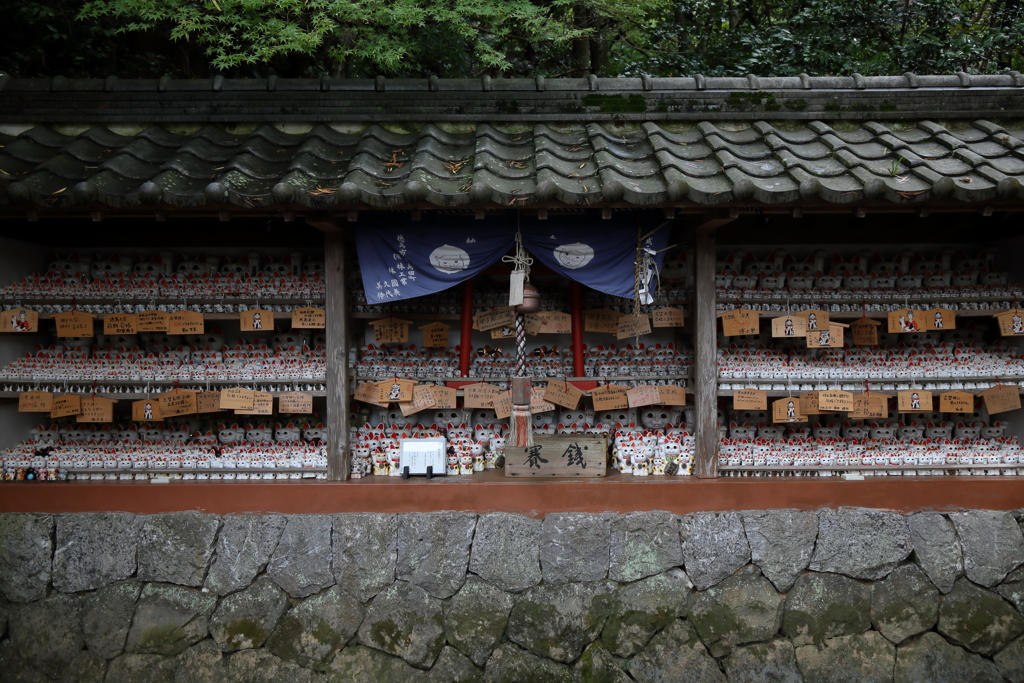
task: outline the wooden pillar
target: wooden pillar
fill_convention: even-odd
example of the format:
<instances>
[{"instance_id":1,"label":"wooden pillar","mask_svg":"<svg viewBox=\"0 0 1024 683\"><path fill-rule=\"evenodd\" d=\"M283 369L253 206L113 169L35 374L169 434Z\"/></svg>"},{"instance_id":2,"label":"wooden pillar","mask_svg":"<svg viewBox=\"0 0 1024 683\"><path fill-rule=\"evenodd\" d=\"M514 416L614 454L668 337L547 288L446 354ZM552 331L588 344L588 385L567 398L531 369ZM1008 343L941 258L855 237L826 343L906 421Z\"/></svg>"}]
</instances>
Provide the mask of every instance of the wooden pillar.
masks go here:
<instances>
[{"instance_id":1,"label":"wooden pillar","mask_svg":"<svg viewBox=\"0 0 1024 683\"><path fill-rule=\"evenodd\" d=\"M577 281L572 281L570 290L571 296L571 324L574 376L579 377L584 377L585 360L583 346L584 326L583 322L582 305L581 286Z\"/></svg>"},{"instance_id":2,"label":"wooden pillar","mask_svg":"<svg viewBox=\"0 0 1024 683\"><path fill-rule=\"evenodd\" d=\"M327 325L326 330L326 370L327 414L325 420L327 431L328 480L343 481L349 479L350 467L349 445L350 383L348 360L350 339L348 322L349 304L346 286L345 267L346 253L343 232L337 230L324 233Z\"/></svg>"},{"instance_id":3,"label":"wooden pillar","mask_svg":"<svg viewBox=\"0 0 1024 683\"><path fill-rule=\"evenodd\" d=\"M474 288L472 279L467 279L463 285L463 302L461 314L460 342L459 347L459 372L461 377L468 377L473 348L472 347L473 317L474 312L473 299Z\"/></svg>"},{"instance_id":4,"label":"wooden pillar","mask_svg":"<svg viewBox=\"0 0 1024 683\"><path fill-rule=\"evenodd\" d=\"M695 302L693 319L695 324L694 344L695 356L694 360L695 450L694 474L700 478L717 478L718 435L717 414L717 360L716 337L717 329L715 277L716 249L715 224L705 223L697 228L695 239Z\"/></svg>"}]
</instances>

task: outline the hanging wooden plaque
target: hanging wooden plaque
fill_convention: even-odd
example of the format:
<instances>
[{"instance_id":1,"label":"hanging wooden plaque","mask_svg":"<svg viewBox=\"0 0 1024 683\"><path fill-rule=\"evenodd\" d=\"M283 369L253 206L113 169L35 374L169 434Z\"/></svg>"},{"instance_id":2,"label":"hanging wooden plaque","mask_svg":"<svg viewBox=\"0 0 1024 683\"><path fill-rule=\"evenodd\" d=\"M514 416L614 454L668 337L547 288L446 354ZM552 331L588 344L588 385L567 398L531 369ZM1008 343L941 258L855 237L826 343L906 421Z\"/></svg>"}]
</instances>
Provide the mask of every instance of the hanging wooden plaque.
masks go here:
<instances>
[{"instance_id":1,"label":"hanging wooden plaque","mask_svg":"<svg viewBox=\"0 0 1024 683\"><path fill-rule=\"evenodd\" d=\"M888 403L889 395L873 392L869 393L864 393L854 394L853 401L853 409L848 413L848 417L852 419L879 419L888 417Z\"/></svg>"},{"instance_id":2,"label":"hanging wooden plaque","mask_svg":"<svg viewBox=\"0 0 1024 683\"><path fill-rule=\"evenodd\" d=\"M814 415L823 414L823 411L819 407L819 391L811 391L799 394L800 404L800 412L804 415Z\"/></svg>"},{"instance_id":3,"label":"hanging wooden plaque","mask_svg":"<svg viewBox=\"0 0 1024 683\"><path fill-rule=\"evenodd\" d=\"M491 408L493 399L500 393L499 387L483 382L475 384L467 385L463 386L464 403L464 407L469 408L478 408L482 409Z\"/></svg>"},{"instance_id":4,"label":"hanging wooden plaque","mask_svg":"<svg viewBox=\"0 0 1024 683\"><path fill-rule=\"evenodd\" d=\"M417 385L413 387L413 400L409 402L400 403L399 406L403 416L408 416L426 409L437 407L432 392L432 387L429 385Z\"/></svg>"},{"instance_id":5,"label":"hanging wooden plaque","mask_svg":"<svg viewBox=\"0 0 1024 683\"><path fill-rule=\"evenodd\" d=\"M1021 408L1021 404L1018 386L998 385L985 391L981 395L984 400L987 411L990 415L1014 410Z\"/></svg>"},{"instance_id":6,"label":"hanging wooden plaque","mask_svg":"<svg viewBox=\"0 0 1024 683\"><path fill-rule=\"evenodd\" d=\"M148 398L132 402L131 408L132 412L132 421L139 422L160 421L164 419L160 409L160 402L155 398Z\"/></svg>"},{"instance_id":7,"label":"hanging wooden plaque","mask_svg":"<svg viewBox=\"0 0 1024 683\"><path fill-rule=\"evenodd\" d=\"M373 328L375 343L381 344L390 343L404 343L408 341L408 328L411 323L405 320L391 317L374 321L370 323Z\"/></svg>"},{"instance_id":8,"label":"hanging wooden plaque","mask_svg":"<svg viewBox=\"0 0 1024 683\"><path fill-rule=\"evenodd\" d=\"M616 334L618 329L618 321L621 314L609 309L603 308L584 311L584 331L598 333Z\"/></svg>"},{"instance_id":9,"label":"hanging wooden plaque","mask_svg":"<svg viewBox=\"0 0 1024 683\"><path fill-rule=\"evenodd\" d=\"M148 310L137 313L137 322L136 326L137 332L163 332L165 333L169 331L169 320L170 314L164 311L152 310Z\"/></svg>"},{"instance_id":10,"label":"hanging wooden plaque","mask_svg":"<svg viewBox=\"0 0 1024 683\"><path fill-rule=\"evenodd\" d=\"M27 333L38 332L38 323L39 319L38 312L29 309L21 308L15 308L3 311L0 318L0 332L9 333Z\"/></svg>"},{"instance_id":11,"label":"hanging wooden plaque","mask_svg":"<svg viewBox=\"0 0 1024 683\"><path fill-rule=\"evenodd\" d=\"M733 392L733 410L767 410L767 392L762 390L754 389L740 389Z\"/></svg>"},{"instance_id":12,"label":"hanging wooden plaque","mask_svg":"<svg viewBox=\"0 0 1024 683\"><path fill-rule=\"evenodd\" d=\"M795 423L806 422L807 418L799 411L800 402L798 397L787 397L773 401L772 411L774 423Z\"/></svg>"},{"instance_id":13,"label":"hanging wooden plaque","mask_svg":"<svg viewBox=\"0 0 1024 683\"><path fill-rule=\"evenodd\" d=\"M812 331L827 329L830 322L830 316L829 312L822 309L808 309L794 313L806 319L806 329L809 335Z\"/></svg>"},{"instance_id":14,"label":"hanging wooden plaque","mask_svg":"<svg viewBox=\"0 0 1024 683\"><path fill-rule=\"evenodd\" d=\"M240 387L233 387L220 390L219 407L222 410L245 410L252 409L254 400L254 391Z\"/></svg>"},{"instance_id":15,"label":"hanging wooden plaque","mask_svg":"<svg viewBox=\"0 0 1024 683\"><path fill-rule=\"evenodd\" d=\"M515 340L516 336L515 330L513 326L500 326L490 330L490 335L492 340Z\"/></svg>"},{"instance_id":16,"label":"hanging wooden plaque","mask_svg":"<svg viewBox=\"0 0 1024 683\"><path fill-rule=\"evenodd\" d=\"M221 410L220 405L221 396L219 391L207 391L205 392L198 392L196 397L197 409L197 414L203 414L219 412Z\"/></svg>"},{"instance_id":17,"label":"hanging wooden plaque","mask_svg":"<svg viewBox=\"0 0 1024 683\"><path fill-rule=\"evenodd\" d=\"M759 312L750 309L739 308L718 313L718 317L722 320L723 332L723 336L732 336L751 335L758 334L760 329L760 316Z\"/></svg>"},{"instance_id":18,"label":"hanging wooden plaque","mask_svg":"<svg viewBox=\"0 0 1024 683\"><path fill-rule=\"evenodd\" d=\"M439 409L455 409L457 402L456 388L436 386L431 386L431 392L435 401L435 407Z\"/></svg>"},{"instance_id":19,"label":"hanging wooden plaque","mask_svg":"<svg viewBox=\"0 0 1024 683\"><path fill-rule=\"evenodd\" d=\"M278 410L280 414L311 414L313 411L313 395L307 392L287 392L280 394Z\"/></svg>"},{"instance_id":20,"label":"hanging wooden plaque","mask_svg":"<svg viewBox=\"0 0 1024 683\"><path fill-rule=\"evenodd\" d=\"M583 392L571 384L560 380L549 380L546 389L544 396L546 401L574 410L579 405Z\"/></svg>"},{"instance_id":21,"label":"hanging wooden plaque","mask_svg":"<svg viewBox=\"0 0 1024 683\"><path fill-rule=\"evenodd\" d=\"M906 333L919 332L925 330L925 315L923 311L915 309L905 308L888 312L887 319L888 325L887 329L889 333Z\"/></svg>"},{"instance_id":22,"label":"hanging wooden plaque","mask_svg":"<svg viewBox=\"0 0 1024 683\"><path fill-rule=\"evenodd\" d=\"M451 326L436 321L420 327L423 333L423 346L427 348L446 348L449 343L449 331Z\"/></svg>"},{"instance_id":23,"label":"hanging wooden plaque","mask_svg":"<svg viewBox=\"0 0 1024 683\"><path fill-rule=\"evenodd\" d=\"M515 310L511 307L503 307L492 310L480 312L474 316L477 327L481 331L486 331L497 327L509 325L514 325L515 319Z\"/></svg>"},{"instance_id":24,"label":"hanging wooden plaque","mask_svg":"<svg viewBox=\"0 0 1024 683\"><path fill-rule=\"evenodd\" d=\"M537 414L555 411L557 407L552 403L544 399L546 389L534 387L531 392L530 410L531 414Z\"/></svg>"},{"instance_id":25,"label":"hanging wooden plaque","mask_svg":"<svg viewBox=\"0 0 1024 683\"><path fill-rule=\"evenodd\" d=\"M850 392L835 390L818 391L818 408L824 412L847 412L853 410L853 394Z\"/></svg>"},{"instance_id":26,"label":"hanging wooden plaque","mask_svg":"<svg viewBox=\"0 0 1024 683\"><path fill-rule=\"evenodd\" d=\"M567 334L571 333L571 314L557 311L542 311L536 315L541 318L541 326L538 333L543 334Z\"/></svg>"},{"instance_id":27,"label":"hanging wooden plaque","mask_svg":"<svg viewBox=\"0 0 1024 683\"><path fill-rule=\"evenodd\" d=\"M495 412L497 419L506 419L510 417L513 406L513 401L511 391L508 391L501 394L492 401L493 408Z\"/></svg>"},{"instance_id":28,"label":"hanging wooden plaque","mask_svg":"<svg viewBox=\"0 0 1024 683\"><path fill-rule=\"evenodd\" d=\"M378 382L377 402L382 403L397 402L395 403L410 402L413 400L413 388L416 384L416 381L407 379L397 378Z\"/></svg>"},{"instance_id":29,"label":"hanging wooden plaque","mask_svg":"<svg viewBox=\"0 0 1024 683\"><path fill-rule=\"evenodd\" d=\"M807 330L807 348L842 348L844 345L844 328L848 326L840 323L830 322L826 329L815 331Z\"/></svg>"},{"instance_id":30,"label":"hanging wooden plaque","mask_svg":"<svg viewBox=\"0 0 1024 683\"><path fill-rule=\"evenodd\" d=\"M291 325L293 329L324 329L326 326L326 309L311 307L302 307L291 310Z\"/></svg>"},{"instance_id":31,"label":"hanging wooden plaque","mask_svg":"<svg viewBox=\"0 0 1024 683\"><path fill-rule=\"evenodd\" d=\"M356 392L354 396L355 400L381 407L387 407L389 403L385 402L381 403L378 399L379 388L377 382L362 382L357 385Z\"/></svg>"},{"instance_id":32,"label":"hanging wooden plaque","mask_svg":"<svg viewBox=\"0 0 1024 683\"><path fill-rule=\"evenodd\" d=\"M956 329L956 312L950 309L941 307L924 311L924 329L931 331L943 331Z\"/></svg>"},{"instance_id":33,"label":"hanging wooden plaque","mask_svg":"<svg viewBox=\"0 0 1024 683\"><path fill-rule=\"evenodd\" d=\"M68 394L60 396L57 396L52 399L51 418L58 418L81 414L81 396L77 395Z\"/></svg>"},{"instance_id":34,"label":"hanging wooden plaque","mask_svg":"<svg viewBox=\"0 0 1024 683\"><path fill-rule=\"evenodd\" d=\"M593 403L595 411L600 412L624 409L628 408L627 387L616 385L606 385L593 389L590 393Z\"/></svg>"},{"instance_id":35,"label":"hanging wooden plaque","mask_svg":"<svg viewBox=\"0 0 1024 683\"><path fill-rule=\"evenodd\" d=\"M645 385L630 388L627 392L628 405L630 408L651 405L655 405L660 403L660 396L657 386Z\"/></svg>"},{"instance_id":36,"label":"hanging wooden plaque","mask_svg":"<svg viewBox=\"0 0 1024 683\"><path fill-rule=\"evenodd\" d=\"M975 396L967 392L959 391L951 391L940 394L939 399L939 411L945 413L973 413L975 404Z\"/></svg>"},{"instance_id":37,"label":"hanging wooden plaque","mask_svg":"<svg viewBox=\"0 0 1024 683\"><path fill-rule=\"evenodd\" d=\"M669 385L662 385L657 387L659 395L659 403L669 406L682 406L686 405L686 390L683 386Z\"/></svg>"},{"instance_id":38,"label":"hanging wooden plaque","mask_svg":"<svg viewBox=\"0 0 1024 683\"><path fill-rule=\"evenodd\" d=\"M119 313L107 315L103 319L104 335L133 335L137 333L137 315L129 313Z\"/></svg>"},{"instance_id":39,"label":"hanging wooden plaque","mask_svg":"<svg viewBox=\"0 0 1024 683\"><path fill-rule=\"evenodd\" d=\"M632 314L624 314L619 317L617 328L617 339L626 339L645 335L651 333L650 321L647 314L642 314L636 317Z\"/></svg>"},{"instance_id":40,"label":"hanging wooden plaque","mask_svg":"<svg viewBox=\"0 0 1024 683\"><path fill-rule=\"evenodd\" d=\"M113 406L115 401L94 395L81 397L81 411L76 417L76 422L83 423L108 423L113 421Z\"/></svg>"},{"instance_id":41,"label":"hanging wooden plaque","mask_svg":"<svg viewBox=\"0 0 1024 683\"><path fill-rule=\"evenodd\" d=\"M160 412L165 418L180 415L193 414L197 412L196 395L196 391L175 389L164 393L157 397L160 404Z\"/></svg>"},{"instance_id":42,"label":"hanging wooden plaque","mask_svg":"<svg viewBox=\"0 0 1024 683\"><path fill-rule=\"evenodd\" d=\"M860 346L878 346L878 328L882 325L879 321L863 317L850 324L851 341L853 345Z\"/></svg>"},{"instance_id":43,"label":"hanging wooden plaque","mask_svg":"<svg viewBox=\"0 0 1024 683\"><path fill-rule=\"evenodd\" d=\"M168 333L173 335L188 334L203 334L205 331L205 323L203 313L185 310L181 310L169 314L168 321Z\"/></svg>"},{"instance_id":44,"label":"hanging wooden plaque","mask_svg":"<svg viewBox=\"0 0 1024 683\"><path fill-rule=\"evenodd\" d=\"M685 323L684 320L684 312L682 309L673 307L665 307L663 308L655 309L652 314L654 328L662 328L683 327Z\"/></svg>"},{"instance_id":45,"label":"hanging wooden plaque","mask_svg":"<svg viewBox=\"0 0 1024 683\"><path fill-rule=\"evenodd\" d=\"M539 334L541 328L543 324L543 319L537 314L524 314L524 331L530 336Z\"/></svg>"},{"instance_id":46,"label":"hanging wooden plaque","mask_svg":"<svg viewBox=\"0 0 1024 683\"><path fill-rule=\"evenodd\" d=\"M19 393L18 412L26 412L33 413L37 412L50 413L52 410L53 396L52 392L38 391L31 391Z\"/></svg>"},{"instance_id":47,"label":"hanging wooden plaque","mask_svg":"<svg viewBox=\"0 0 1024 683\"><path fill-rule=\"evenodd\" d=\"M806 318L802 316L791 314L787 314L772 319L772 337L788 338L807 337Z\"/></svg>"},{"instance_id":48,"label":"hanging wooden plaque","mask_svg":"<svg viewBox=\"0 0 1024 683\"><path fill-rule=\"evenodd\" d=\"M997 320L999 327L1001 336L1019 336L1024 335L1024 310L1017 308L1013 308L994 315Z\"/></svg>"},{"instance_id":49,"label":"hanging wooden plaque","mask_svg":"<svg viewBox=\"0 0 1024 683\"><path fill-rule=\"evenodd\" d=\"M268 392L254 391L253 405L251 410L234 410L236 415L273 415L273 395Z\"/></svg>"},{"instance_id":50,"label":"hanging wooden plaque","mask_svg":"<svg viewBox=\"0 0 1024 683\"><path fill-rule=\"evenodd\" d=\"M898 409L900 413L932 412L932 392L921 389L912 389L908 390L903 390L898 392Z\"/></svg>"},{"instance_id":51,"label":"hanging wooden plaque","mask_svg":"<svg viewBox=\"0 0 1024 683\"><path fill-rule=\"evenodd\" d=\"M94 331L93 324L95 316L76 310L55 314L53 318L56 324L57 337L94 337Z\"/></svg>"},{"instance_id":52,"label":"hanging wooden plaque","mask_svg":"<svg viewBox=\"0 0 1024 683\"><path fill-rule=\"evenodd\" d=\"M274 330L274 312L264 309L251 309L239 313L240 329L242 332L255 331Z\"/></svg>"}]
</instances>

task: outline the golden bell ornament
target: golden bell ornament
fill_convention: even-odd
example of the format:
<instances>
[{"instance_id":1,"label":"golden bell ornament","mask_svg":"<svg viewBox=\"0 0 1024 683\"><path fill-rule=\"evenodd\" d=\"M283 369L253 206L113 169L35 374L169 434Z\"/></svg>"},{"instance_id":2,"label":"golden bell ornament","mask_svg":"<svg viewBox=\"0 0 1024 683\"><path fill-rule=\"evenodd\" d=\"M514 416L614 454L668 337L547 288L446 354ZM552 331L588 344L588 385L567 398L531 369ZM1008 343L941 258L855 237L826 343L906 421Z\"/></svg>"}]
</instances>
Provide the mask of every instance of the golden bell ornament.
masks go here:
<instances>
[{"instance_id":1,"label":"golden bell ornament","mask_svg":"<svg viewBox=\"0 0 1024 683\"><path fill-rule=\"evenodd\" d=\"M516 312L522 314L534 313L538 311L540 307L540 295L538 289L530 284L525 284L523 288L523 303L515 307Z\"/></svg>"}]
</instances>

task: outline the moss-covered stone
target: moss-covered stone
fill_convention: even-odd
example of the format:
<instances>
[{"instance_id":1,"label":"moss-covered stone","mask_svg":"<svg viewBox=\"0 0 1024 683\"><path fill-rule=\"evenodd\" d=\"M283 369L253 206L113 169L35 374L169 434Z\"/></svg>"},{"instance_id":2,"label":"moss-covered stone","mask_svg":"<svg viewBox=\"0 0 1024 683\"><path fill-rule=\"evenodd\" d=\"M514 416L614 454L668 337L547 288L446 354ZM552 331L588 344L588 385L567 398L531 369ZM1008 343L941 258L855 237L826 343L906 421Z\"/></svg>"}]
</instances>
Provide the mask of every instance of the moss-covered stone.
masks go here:
<instances>
[{"instance_id":1,"label":"moss-covered stone","mask_svg":"<svg viewBox=\"0 0 1024 683\"><path fill-rule=\"evenodd\" d=\"M510 615L507 630L507 638L537 655L568 664L578 658L587 645L597 639L610 613L616 584L608 581L575 583L553 586L543 585L528 590L521 595Z\"/></svg>"},{"instance_id":2,"label":"moss-covered stone","mask_svg":"<svg viewBox=\"0 0 1024 683\"><path fill-rule=\"evenodd\" d=\"M756 643L736 647L723 663L730 683L803 683L796 660L794 647L788 640L777 638L765 643Z\"/></svg>"},{"instance_id":3,"label":"moss-covered stone","mask_svg":"<svg viewBox=\"0 0 1024 683\"><path fill-rule=\"evenodd\" d=\"M572 670L566 665L536 656L510 643L504 643L495 649L488 660L484 677L485 683L573 683Z\"/></svg>"},{"instance_id":4,"label":"moss-covered stone","mask_svg":"<svg viewBox=\"0 0 1024 683\"><path fill-rule=\"evenodd\" d=\"M131 654L155 654L173 657L207 636L209 619L216 605L216 596L193 589L166 584L148 584L143 588L136 605L134 618L126 640L125 651Z\"/></svg>"},{"instance_id":5,"label":"moss-covered stone","mask_svg":"<svg viewBox=\"0 0 1024 683\"><path fill-rule=\"evenodd\" d=\"M827 573L810 573L800 576L787 596L782 631L797 647L813 643L818 644L830 638L864 632L871 628L870 611L870 601L871 591L869 587L842 575Z\"/></svg>"},{"instance_id":6,"label":"moss-covered stone","mask_svg":"<svg viewBox=\"0 0 1024 683\"><path fill-rule=\"evenodd\" d=\"M400 657L413 666L427 669L438 656L444 644L444 620L441 600L434 598L421 588L405 581L399 581L377 595L367 612L358 632L360 642Z\"/></svg>"},{"instance_id":7,"label":"moss-covered stone","mask_svg":"<svg viewBox=\"0 0 1024 683\"><path fill-rule=\"evenodd\" d=\"M261 647L273 631L288 605L287 595L269 577L263 576L243 591L230 595L222 600L211 620L210 627L211 634L221 649L226 652Z\"/></svg>"},{"instance_id":8,"label":"moss-covered stone","mask_svg":"<svg viewBox=\"0 0 1024 683\"><path fill-rule=\"evenodd\" d=\"M574 667L577 683L629 683L632 679L625 673L611 653L598 641L590 645L576 663Z\"/></svg>"},{"instance_id":9,"label":"moss-covered stone","mask_svg":"<svg viewBox=\"0 0 1024 683\"><path fill-rule=\"evenodd\" d=\"M453 598L445 613L445 629L448 642L478 666L484 666L491 652L503 636L509 616L515 602L514 597L482 580L471 576Z\"/></svg>"},{"instance_id":10,"label":"moss-covered stone","mask_svg":"<svg viewBox=\"0 0 1024 683\"><path fill-rule=\"evenodd\" d=\"M602 642L609 651L620 657L630 657L643 648L654 634L685 613L692 594L692 585L683 571L676 569L620 587L615 593L610 616L601 634Z\"/></svg>"},{"instance_id":11,"label":"moss-covered stone","mask_svg":"<svg viewBox=\"0 0 1024 683\"><path fill-rule=\"evenodd\" d=\"M997 594L980 587L963 577L956 582L953 589L943 600L939 610L938 631L957 644L984 655L992 655L1000 650L1024 632L1024 618Z\"/></svg>"},{"instance_id":12,"label":"moss-covered stone","mask_svg":"<svg viewBox=\"0 0 1024 683\"><path fill-rule=\"evenodd\" d=\"M907 564L896 569L884 580L873 585L871 589L871 620L876 629L892 642L898 644L909 637L925 631L933 627L937 621L939 605L939 592L917 565Z\"/></svg>"},{"instance_id":13,"label":"moss-covered stone","mask_svg":"<svg viewBox=\"0 0 1024 683\"><path fill-rule=\"evenodd\" d=\"M961 683L967 681L974 683L1002 683L1002 677L993 662L950 644L937 633L929 632L910 640L898 647L895 671L895 683Z\"/></svg>"},{"instance_id":14,"label":"moss-covered stone","mask_svg":"<svg viewBox=\"0 0 1024 683\"><path fill-rule=\"evenodd\" d=\"M655 636L643 651L633 658L630 665L630 675L640 683L726 683L726 678L699 639L692 633L688 624L682 620L676 620L660 633Z\"/></svg>"},{"instance_id":15,"label":"moss-covered stone","mask_svg":"<svg viewBox=\"0 0 1024 683\"><path fill-rule=\"evenodd\" d=\"M895 646L876 632L870 631L865 633L832 638L819 645L806 645L796 649L796 658L805 683L893 683L893 674L896 653Z\"/></svg>"},{"instance_id":16,"label":"moss-covered stone","mask_svg":"<svg viewBox=\"0 0 1024 683\"><path fill-rule=\"evenodd\" d=\"M777 633L782 623L783 613L783 599L756 566L749 566L739 573L724 580L717 585L694 595L687 617L713 655L717 657L728 654L734 646L744 643L767 640Z\"/></svg>"},{"instance_id":17,"label":"moss-covered stone","mask_svg":"<svg viewBox=\"0 0 1024 683\"><path fill-rule=\"evenodd\" d=\"M332 660L326 673L327 683L425 683L427 674L411 666L398 657L394 657L378 650L362 646L352 646L344 649Z\"/></svg>"}]
</instances>

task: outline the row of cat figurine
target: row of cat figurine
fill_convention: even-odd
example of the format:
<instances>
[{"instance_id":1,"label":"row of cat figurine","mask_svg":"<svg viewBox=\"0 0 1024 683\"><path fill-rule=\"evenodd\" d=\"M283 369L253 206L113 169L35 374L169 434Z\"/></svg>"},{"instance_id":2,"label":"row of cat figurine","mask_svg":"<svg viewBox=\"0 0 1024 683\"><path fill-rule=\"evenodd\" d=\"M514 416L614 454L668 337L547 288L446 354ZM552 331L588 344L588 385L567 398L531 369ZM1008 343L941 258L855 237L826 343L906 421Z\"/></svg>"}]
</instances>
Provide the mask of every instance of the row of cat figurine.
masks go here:
<instances>
[{"instance_id":1,"label":"row of cat figurine","mask_svg":"<svg viewBox=\"0 0 1024 683\"><path fill-rule=\"evenodd\" d=\"M122 423L105 424L63 423L40 424L31 430L23 445L43 447L64 444L88 444L101 446L161 444L233 445L306 443L321 446L326 437L326 428L316 417L306 421L271 424L267 422L229 423L209 423L193 416L160 422Z\"/></svg>"},{"instance_id":2,"label":"row of cat figurine","mask_svg":"<svg viewBox=\"0 0 1024 683\"><path fill-rule=\"evenodd\" d=\"M781 273L789 275L802 275L822 273L846 274L890 271L906 273L928 271L942 271L995 270L997 253L993 250L984 250L972 256L965 252L950 248L945 248L929 256L907 248L887 257L883 254L866 249L845 255L820 249L801 257L790 254L784 249L775 249L771 253L758 255L741 248L736 249L716 261L716 270L742 274Z\"/></svg>"},{"instance_id":3,"label":"row of cat figurine","mask_svg":"<svg viewBox=\"0 0 1024 683\"><path fill-rule=\"evenodd\" d=\"M64 256L56 255L47 268L46 276L78 276L90 279L114 278L131 275L157 277L180 275L202 276L219 274L240 277L260 274L267 276L310 274L321 274L325 268L320 254L307 254L297 251L281 256L266 255L253 251L235 258L212 254L176 255L167 249L155 254L126 254L92 255L85 253L72 253Z\"/></svg>"},{"instance_id":4,"label":"row of cat figurine","mask_svg":"<svg viewBox=\"0 0 1024 683\"><path fill-rule=\"evenodd\" d=\"M184 352L200 350L219 351L232 350L267 351L281 351L296 347L308 349L325 346L326 340L324 331L306 330L267 330L254 336L236 337L233 344L226 336L221 326L215 324L201 334L173 335L162 332L144 332L136 334L98 334L94 337L65 337L50 345L37 345L36 355L56 356L73 351L76 357L88 357L90 352L107 353L143 350L148 353L174 353L180 356Z\"/></svg>"}]
</instances>

